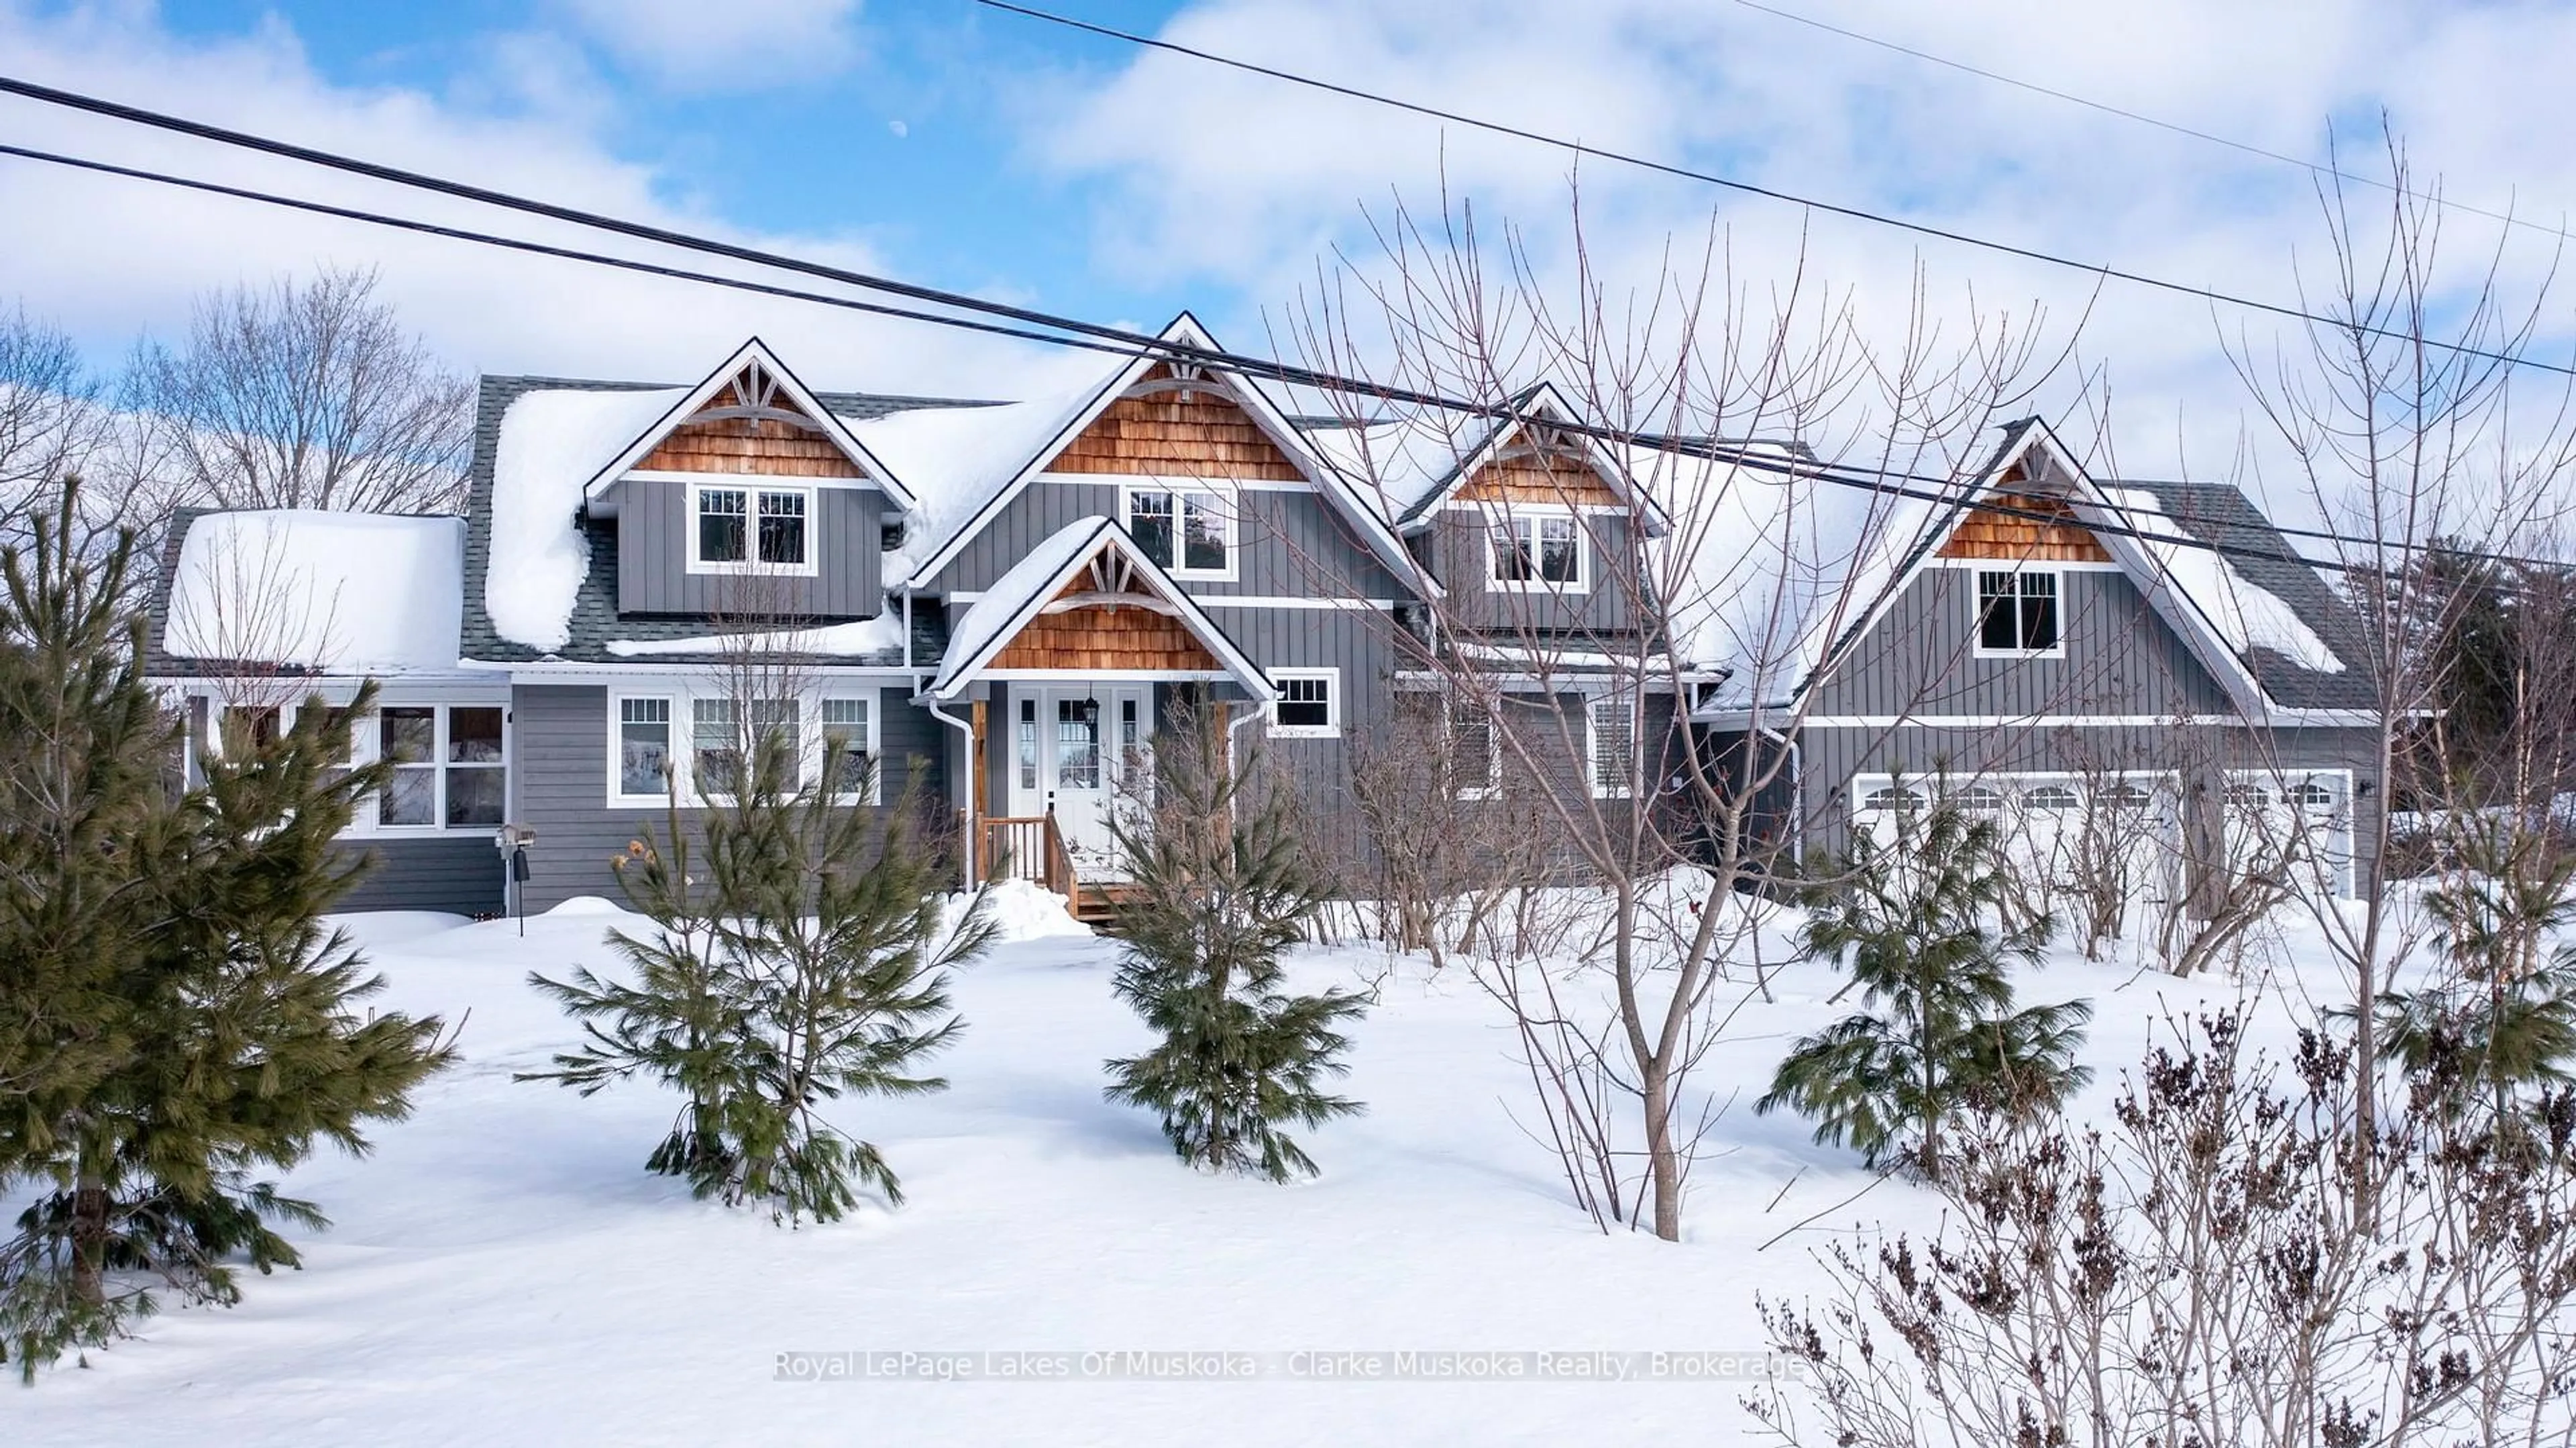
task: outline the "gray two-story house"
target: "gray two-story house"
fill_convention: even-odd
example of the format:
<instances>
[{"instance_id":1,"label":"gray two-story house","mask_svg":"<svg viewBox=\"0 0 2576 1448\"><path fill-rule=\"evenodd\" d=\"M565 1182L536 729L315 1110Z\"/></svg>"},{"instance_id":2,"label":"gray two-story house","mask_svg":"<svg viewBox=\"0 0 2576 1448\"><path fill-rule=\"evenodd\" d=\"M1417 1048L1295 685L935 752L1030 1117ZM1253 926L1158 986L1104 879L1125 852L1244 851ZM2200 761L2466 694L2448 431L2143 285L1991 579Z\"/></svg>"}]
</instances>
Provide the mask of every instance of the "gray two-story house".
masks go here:
<instances>
[{"instance_id":1,"label":"gray two-story house","mask_svg":"<svg viewBox=\"0 0 2576 1448\"><path fill-rule=\"evenodd\" d=\"M1338 853L1365 852L1349 795L1352 748L1423 696L1465 692L1449 717L1490 749L1475 710L1532 690L1569 722L1563 770L1603 798L1653 797L1668 741L1763 741L1797 753L1782 811L1821 841L1903 806L1913 773L1959 770L2045 802L2050 785L2175 771L2156 751L2197 726L2233 731L2225 769L2294 757L2347 809L2359 789L2344 731L2364 724L2344 615L2315 574L2293 561L2261 576L2262 630L2194 584L2208 569L2176 548L2108 532L2110 518L2153 513L2174 537L2280 540L2232 490L2093 485L2036 423L2016 427L1988 470L1905 539L1879 527L1845 551L1844 593L1875 589L1869 608L1818 628L1812 587L1770 606L1761 635L1795 644L1757 661L1741 646L1763 576L1680 599L1641 560L1759 551L1766 524L1691 514L1705 499L1663 486L1657 445L1604 443L1549 389L1398 463L1371 453L1372 421L1292 416L1240 374L1183 360L1138 357L1063 395L991 401L815 391L756 339L689 385L488 376L481 385L469 504L462 520L296 512L183 514L170 533L152 623L155 675L184 701L199 748L220 748L223 716L345 704L365 678L382 681L374 713L350 721L352 758L395 760L395 780L349 831L380 862L353 905L499 912L517 855L525 909L616 891L611 860L641 833L725 797L747 731L784 732L816 778L827 752L848 760L852 808L920 801L953 826L965 869L1011 868L1083 899L1119 874L1105 821L1183 713L1239 742L1252 730ZM1163 334L1181 349L1218 349L1187 315ZM2033 524L2029 500L2065 517Z\"/></svg>"}]
</instances>

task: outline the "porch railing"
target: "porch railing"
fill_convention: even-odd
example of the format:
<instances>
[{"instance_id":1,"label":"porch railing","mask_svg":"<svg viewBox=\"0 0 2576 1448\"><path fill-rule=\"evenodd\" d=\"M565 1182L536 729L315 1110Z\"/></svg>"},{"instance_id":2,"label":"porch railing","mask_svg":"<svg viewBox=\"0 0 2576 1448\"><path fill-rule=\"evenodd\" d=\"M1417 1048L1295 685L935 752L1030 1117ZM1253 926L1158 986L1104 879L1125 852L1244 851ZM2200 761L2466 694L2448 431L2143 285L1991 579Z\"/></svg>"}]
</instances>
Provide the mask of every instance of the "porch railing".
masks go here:
<instances>
[{"instance_id":1,"label":"porch railing","mask_svg":"<svg viewBox=\"0 0 2576 1448\"><path fill-rule=\"evenodd\" d=\"M1073 859L1052 811L1036 817L987 817L979 822L977 866L980 873L1033 881L1051 892L1072 898L1078 885Z\"/></svg>"}]
</instances>

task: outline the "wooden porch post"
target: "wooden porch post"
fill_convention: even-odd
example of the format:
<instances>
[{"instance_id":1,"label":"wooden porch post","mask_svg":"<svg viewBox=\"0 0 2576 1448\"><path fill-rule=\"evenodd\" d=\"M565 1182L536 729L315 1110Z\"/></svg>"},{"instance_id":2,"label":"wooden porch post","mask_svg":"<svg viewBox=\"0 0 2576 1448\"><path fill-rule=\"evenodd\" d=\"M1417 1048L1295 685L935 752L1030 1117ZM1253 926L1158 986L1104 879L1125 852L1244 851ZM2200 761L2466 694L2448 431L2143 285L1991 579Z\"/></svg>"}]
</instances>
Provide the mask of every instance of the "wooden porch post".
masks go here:
<instances>
[{"instance_id":1,"label":"wooden porch post","mask_svg":"<svg viewBox=\"0 0 2576 1448\"><path fill-rule=\"evenodd\" d=\"M981 858L985 821L989 813L988 703L979 699L970 702L971 738L968 765L970 771L969 856L980 882L988 863Z\"/></svg>"}]
</instances>

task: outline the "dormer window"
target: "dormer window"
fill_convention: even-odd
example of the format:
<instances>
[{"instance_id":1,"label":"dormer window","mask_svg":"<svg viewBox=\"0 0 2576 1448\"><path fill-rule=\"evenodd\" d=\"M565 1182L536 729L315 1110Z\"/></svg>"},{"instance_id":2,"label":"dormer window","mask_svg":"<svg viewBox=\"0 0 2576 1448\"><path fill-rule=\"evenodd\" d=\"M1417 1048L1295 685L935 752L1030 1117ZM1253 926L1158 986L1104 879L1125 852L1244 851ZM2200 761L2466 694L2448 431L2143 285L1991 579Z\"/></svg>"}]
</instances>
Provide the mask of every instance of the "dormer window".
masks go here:
<instances>
[{"instance_id":1,"label":"dormer window","mask_svg":"<svg viewBox=\"0 0 2576 1448\"><path fill-rule=\"evenodd\" d=\"M1982 571L1978 572L1977 654L1989 656L2054 656L2062 653L2063 641L2060 614L2060 574L2054 570Z\"/></svg>"},{"instance_id":2,"label":"dormer window","mask_svg":"<svg viewBox=\"0 0 2576 1448\"><path fill-rule=\"evenodd\" d=\"M1177 577L1227 578L1232 576L1232 514L1218 494L1206 490L1139 488L1126 493L1125 523L1141 552Z\"/></svg>"},{"instance_id":3,"label":"dormer window","mask_svg":"<svg viewBox=\"0 0 2576 1448\"><path fill-rule=\"evenodd\" d=\"M693 572L814 571L810 533L815 501L813 489L699 484L691 490L694 517L692 567Z\"/></svg>"},{"instance_id":4,"label":"dormer window","mask_svg":"<svg viewBox=\"0 0 2576 1448\"><path fill-rule=\"evenodd\" d=\"M1541 589L1579 591L1583 586L1582 549L1576 520L1572 515L1541 515L1498 518L1490 525L1491 562L1489 578L1498 588L1526 590Z\"/></svg>"}]
</instances>

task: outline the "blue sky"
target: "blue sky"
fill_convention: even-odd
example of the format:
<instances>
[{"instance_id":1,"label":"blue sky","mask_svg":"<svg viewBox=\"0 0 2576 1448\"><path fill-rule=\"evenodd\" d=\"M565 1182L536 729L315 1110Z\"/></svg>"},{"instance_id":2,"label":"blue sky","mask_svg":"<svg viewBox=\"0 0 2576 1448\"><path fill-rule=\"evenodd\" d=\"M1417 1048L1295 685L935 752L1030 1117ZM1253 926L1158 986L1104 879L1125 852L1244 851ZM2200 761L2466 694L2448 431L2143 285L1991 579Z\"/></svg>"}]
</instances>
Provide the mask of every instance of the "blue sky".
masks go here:
<instances>
[{"instance_id":1,"label":"blue sky","mask_svg":"<svg viewBox=\"0 0 2576 1448\"><path fill-rule=\"evenodd\" d=\"M848 61L769 88L734 84L668 84L659 70L540 10L534 21L574 47L617 99L599 129L618 155L652 165L667 195L745 226L775 233L856 234L869 238L910 281L1011 296L1090 316L1161 317L1183 302L1168 289L1104 273L1088 264L1086 187L1028 165L1018 141L1028 113L1049 92L1115 71L1133 59L1124 45L949 0L914 0L873 7L854 19L864 28ZM530 28L531 6L480 0L437 3L239 3L235 0L179 0L161 12L174 35L211 43L277 25L291 31L319 74L347 88L395 86L471 97L489 64L493 37ZM1109 0L1080 6L1084 17L1147 34L1158 30L1179 6Z\"/></svg>"},{"instance_id":2,"label":"blue sky","mask_svg":"<svg viewBox=\"0 0 2576 1448\"><path fill-rule=\"evenodd\" d=\"M2043 373L2022 400L2137 473L2211 472L2260 429L2226 349L2269 350L2280 324L1595 162L1572 188L1566 156L979 9L963 0L453 0L437 5L0 0L0 69L50 82L511 190L1101 320L1155 326L1186 306L1244 350L1286 350L1275 328L1320 286L1388 283L1382 228L1399 205L1426 219L1471 204L1489 242L1508 233L1543 291L1568 287L1579 255L1612 301L1650 294L1678 258L1714 246L1723 271L1709 291L1753 325L1793 286L1800 308L1846 307L1875 346L1928 321L1954 339L1985 326L2039 339ZM2323 250L2309 173L1861 44L1723 0L1058 0L1100 22L2009 242L2259 296L2294 299ZM371 266L406 320L460 369L691 378L757 331L819 385L990 395L1038 390L1077 362L931 330L295 217L0 163L0 298L62 325L107 365L139 336L171 336L206 290L340 266ZM2576 92L2555 72L2576 46L2576 9L2552 2L2430 8L2400 0L2112 0L2076 8L2034 0L1777 0L1803 14L2297 157L2320 158L2337 117L2353 164L2377 167L2373 119L2390 115L2419 171L2465 199L2557 220L2576 195ZM487 227L496 219L459 206L0 100L0 137ZM2516 295L2535 294L2552 261L2549 237L2517 235L2501 259ZM2450 263L2474 273L2497 235L2492 223L2454 212Z\"/></svg>"}]
</instances>

